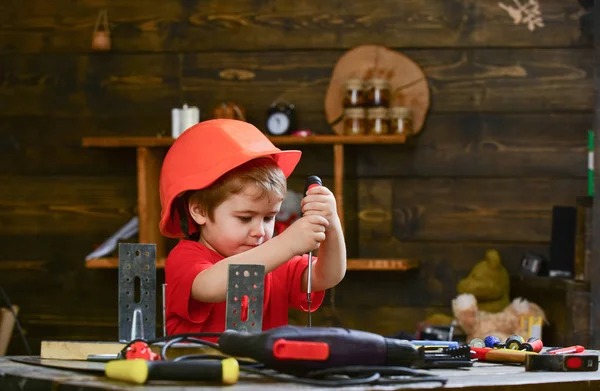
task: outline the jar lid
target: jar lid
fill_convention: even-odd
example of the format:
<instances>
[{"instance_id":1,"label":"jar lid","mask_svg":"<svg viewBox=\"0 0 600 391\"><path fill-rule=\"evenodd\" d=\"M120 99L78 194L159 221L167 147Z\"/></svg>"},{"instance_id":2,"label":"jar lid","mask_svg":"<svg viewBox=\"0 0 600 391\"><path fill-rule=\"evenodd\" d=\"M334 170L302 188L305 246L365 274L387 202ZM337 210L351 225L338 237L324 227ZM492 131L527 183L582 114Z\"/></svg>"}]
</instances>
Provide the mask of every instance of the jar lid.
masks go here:
<instances>
[{"instance_id":1,"label":"jar lid","mask_svg":"<svg viewBox=\"0 0 600 391\"><path fill-rule=\"evenodd\" d=\"M344 117L353 118L364 118L365 116L365 112L364 108L358 107L356 108L348 108L344 110Z\"/></svg>"},{"instance_id":2,"label":"jar lid","mask_svg":"<svg viewBox=\"0 0 600 391\"><path fill-rule=\"evenodd\" d=\"M387 79L379 78L372 78L374 79L369 79L367 82L368 86L381 89L389 88L390 84L388 80Z\"/></svg>"},{"instance_id":3,"label":"jar lid","mask_svg":"<svg viewBox=\"0 0 600 391\"><path fill-rule=\"evenodd\" d=\"M389 113L390 117L402 117L400 118L410 117L412 114L412 109L408 107L400 106L394 106L396 107L392 107L389 109Z\"/></svg>"},{"instance_id":4,"label":"jar lid","mask_svg":"<svg viewBox=\"0 0 600 391\"><path fill-rule=\"evenodd\" d=\"M347 89L361 90L363 87L363 81L362 79L352 78L353 79L348 79L345 81L345 85Z\"/></svg>"},{"instance_id":5,"label":"jar lid","mask_svg":"<svg viewBox=\"0 0 600 391\"><path fill-rule=\"evenodd\" d=\"M367 111L367 117L370 118L384 118L386 117L388 113L388 109L384 107L377 107L373 108L369 108Z\"/></svg>"}]
</instances>

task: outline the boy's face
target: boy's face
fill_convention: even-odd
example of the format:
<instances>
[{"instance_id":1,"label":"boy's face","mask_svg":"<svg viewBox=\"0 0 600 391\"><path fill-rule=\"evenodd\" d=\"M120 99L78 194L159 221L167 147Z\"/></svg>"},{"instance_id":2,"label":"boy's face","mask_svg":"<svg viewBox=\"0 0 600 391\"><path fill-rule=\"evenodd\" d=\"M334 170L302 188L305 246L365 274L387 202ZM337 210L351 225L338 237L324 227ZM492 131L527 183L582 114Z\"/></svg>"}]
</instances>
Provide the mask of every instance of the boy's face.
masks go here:
<instances>
[{"instance_id":1,"label":"boy's face","mask_svg":"<svg viewBox=\"0 0 600 391\"><path fill-rule=\"evenodd\" d=\"M206 216L201 216L199 221L194 218L201 226L200 242L224 256L228 257L241 253L259 245L272 238L274 230L275 218L281 207L282 201L276 197L263 196L257 199L258 190L251 187L241 193L232 195L228 198L214 210L214 220L210 219Z\"/></svg>"}]
</instances>

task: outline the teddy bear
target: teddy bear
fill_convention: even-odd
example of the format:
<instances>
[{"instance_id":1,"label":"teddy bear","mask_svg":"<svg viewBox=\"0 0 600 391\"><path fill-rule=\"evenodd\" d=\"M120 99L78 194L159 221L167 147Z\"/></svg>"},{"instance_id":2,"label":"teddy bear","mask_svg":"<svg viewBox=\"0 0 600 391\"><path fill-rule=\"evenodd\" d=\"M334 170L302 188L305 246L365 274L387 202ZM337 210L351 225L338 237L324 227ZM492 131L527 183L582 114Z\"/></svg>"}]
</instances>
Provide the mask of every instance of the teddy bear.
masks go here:
<instances>
[{"instance_id":1,"label":"teddy bear","mask_svg":"<svg viewBox=\"0 0 600 391\"><path fill-rule=\"evenodd\" d=\"M464 294L468 293L474 295L477 301L480 309L487 312L501 312L509 303L510 280L508 272L501 263L499 254L496 250L493 249L486 251L485 258L477 263L472 269L468 276L460 280L457 286L457 290L458 294ZM450 325L455 318L447 314L435 313L426 318L422 324L427 325Z\"/></svg>"},{"instance_id":2,"label":"teddy bear","mask_svg":"<svg viewBox=\"0 0 600 391\"><path fill-rule=\"evenodd\" d=\"M521 316L540 316L544 323L547 323L546 317L544 311L536 304L519 297L514 299L509 305L500 312L491 313L479 310L477 299L471 294L459 294L452 302L452 308L455 319L465 333L467 342L475 338L479 338L483 339L490 335L494 335L502 341L506 340L510 336L516 334L521 336L525 339L528 339L527 330L521 329Z\"/></svg>"},{"instance_id":3,"label":"teddy bear","mask_svg":"<svg viewBox=\"0 0 600 391\"><path fill-rule=\"evenodd\" d=\"M472 294L476 299L478 303L478 307L483 311L490 312L499 312L504 310L509 304L510 283L509 274L501 262L499 252L491 248L491 250L486 251L485 258L477 263L472 269L469 275L465 278L459 281L457 288L457 294Z\"/></svg>"}]
</instances>

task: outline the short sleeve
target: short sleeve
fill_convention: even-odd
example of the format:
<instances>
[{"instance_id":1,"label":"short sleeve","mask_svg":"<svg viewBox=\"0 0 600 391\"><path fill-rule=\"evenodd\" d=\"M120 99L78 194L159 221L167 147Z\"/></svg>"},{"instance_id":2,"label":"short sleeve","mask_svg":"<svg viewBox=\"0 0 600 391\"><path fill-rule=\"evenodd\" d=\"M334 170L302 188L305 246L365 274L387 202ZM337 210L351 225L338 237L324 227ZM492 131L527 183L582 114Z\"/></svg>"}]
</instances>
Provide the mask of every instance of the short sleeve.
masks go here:
<instances>
[{"instance_id":1,"label":"short sleeve","mask_svg":"<svg viewBox=\"0 0 600 391\"><path fill-rule=\"evenodd\" d=\"M191 290L194 280L199 273L209 268L213 265L210 253L201 250L197 248L193 249L185 248L176 248L170 253L165 266L165 281L167 285L166 304L167 312L171 314L194 323L200 324L204 322L209 315L215 303L202 303L191 298Z\"/></svg>"},{"instance_id":2,"label":"short sleeve","mask_svg":"<svg viewBox=\"0 0 600 391\"><path fill-rule=\"evenodd\" d=\"M296 256L288 262L289 266L288 277L290 280L291 286L289 298L289 305L294 308L308 312L307 292L302 292L301 281L302 283L302 275L304 271L308 266L308 258L307 254L302 256ZM324 299L325 291L313 292L311 294L311 312L313 312L320 307ZM313 257L313 261L318 258Z\"/></svg>"}]
</instances>

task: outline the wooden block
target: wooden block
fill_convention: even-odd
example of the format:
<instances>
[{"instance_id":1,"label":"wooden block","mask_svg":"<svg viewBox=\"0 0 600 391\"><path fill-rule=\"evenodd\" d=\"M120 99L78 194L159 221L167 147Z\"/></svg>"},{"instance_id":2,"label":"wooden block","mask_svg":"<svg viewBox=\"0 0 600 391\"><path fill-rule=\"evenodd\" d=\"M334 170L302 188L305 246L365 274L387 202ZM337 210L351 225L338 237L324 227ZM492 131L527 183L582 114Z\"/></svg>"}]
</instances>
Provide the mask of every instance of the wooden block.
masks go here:
<instances>
[{"instance_id":1,"label":"wooden block","mask_svg":"<svg viewBox=\"0 0 600 391\"><path fill-rule=\"evenodd\" d=\"M126 345L125 343L106 341L62 341L51 340L47 341L42 341L40 357L43 359L74 360L87 360L89 355L118 354ZM218 351L209 347L196 345L192 346L185 344L174 344L167 354L169 359L189 354L223 354ZM151 350L159 355L165 343L159 343L151 346Z\"/></svg>"},{"instance_id":2,"label":"wooden block","mask_svg":"<svg viewBox=\"0 0 600 391\"><path fill-rule=\"evenodd\" d=\"M13 329L15 324L15 315L18 314L19 307L13 305L14 316L10 309L6 308L0 308L0 356L5 355L11 338Z\"/></svg>"}]
</instances>

